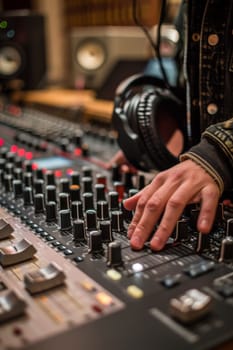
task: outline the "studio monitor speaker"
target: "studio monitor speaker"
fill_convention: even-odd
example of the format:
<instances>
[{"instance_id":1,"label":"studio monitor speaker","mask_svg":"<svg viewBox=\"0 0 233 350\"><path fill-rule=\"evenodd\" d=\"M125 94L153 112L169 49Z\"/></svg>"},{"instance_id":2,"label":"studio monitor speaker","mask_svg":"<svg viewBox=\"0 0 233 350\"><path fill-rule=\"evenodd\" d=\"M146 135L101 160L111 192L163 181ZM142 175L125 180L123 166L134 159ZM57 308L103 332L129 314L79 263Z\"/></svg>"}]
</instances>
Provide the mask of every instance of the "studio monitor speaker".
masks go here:
<instances>
[{"instance_id":1,"label":"studio monitor speaker","mask_svg":"<svg viewBox=\"0 0 233 350\"><path fill-rule=\"evenodd\" d=\"M115 80L117 74L114 74L115 66L118 71L126 70L125 74L128 76L137 72L132 71L135 62L135 69L137 69L137 63L141 61L146 62L150 55L149 45L144 33L138 27L122 26L109 26L99 27L81 27L73 29L71 33L72 74L73 83L77 87L83 87L95 89L99 89L104 86L104 83L113 75ZM119 70L119 62L122 63L123 68Z\"/></svg>"},{"instance_id":2,"label":"studio monitor speaker","mask_svg":"<svg viewBox=\"0 0 233 350\"><path fill-rule=\"evenodd\" d=\"M0 82L1 90L32 89L41 88L45 82L46 70L45 28L45 21L43 16L38 14L32 13L28 11L14 11L0 14Z\"/></svg>"}]
</instances>

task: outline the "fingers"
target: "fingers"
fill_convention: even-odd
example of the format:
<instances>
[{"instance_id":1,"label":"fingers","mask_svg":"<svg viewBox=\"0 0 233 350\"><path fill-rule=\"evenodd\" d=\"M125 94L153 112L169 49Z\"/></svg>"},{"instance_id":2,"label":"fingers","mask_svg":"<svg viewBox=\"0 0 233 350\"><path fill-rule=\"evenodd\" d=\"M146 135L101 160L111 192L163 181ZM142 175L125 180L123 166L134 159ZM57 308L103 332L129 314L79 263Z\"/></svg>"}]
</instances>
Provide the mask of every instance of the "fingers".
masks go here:
<instances>
[{"instance_id":1,"label":"fingers","mask_svg":"<svg viewBox=\"0 0 233 350\"><path fill-rule=\"evenodd\" d=\"M202 199L200 213L198 218L197 227L198 230L203 233L209 233L213 225L214 220L220 194L218 190L215 185L211 185L203 189L202 194Z\"/></svg>"},{"instance_id":2,"label":"fingers","mask_svg":"<svg viewBox=\"0 0 233 350\"><path fill-rule=\"evenodd\" d=\"M187 191L187 185L185 184L179 188L171 197L167 202L165 210L162 218L155 234L151 240L150 245L153 250L159 250L163 248L172 232L177 222L182 214L186 204L188 203L193 194L189 192L191 191Z\"/></svg>"}]
</instances>

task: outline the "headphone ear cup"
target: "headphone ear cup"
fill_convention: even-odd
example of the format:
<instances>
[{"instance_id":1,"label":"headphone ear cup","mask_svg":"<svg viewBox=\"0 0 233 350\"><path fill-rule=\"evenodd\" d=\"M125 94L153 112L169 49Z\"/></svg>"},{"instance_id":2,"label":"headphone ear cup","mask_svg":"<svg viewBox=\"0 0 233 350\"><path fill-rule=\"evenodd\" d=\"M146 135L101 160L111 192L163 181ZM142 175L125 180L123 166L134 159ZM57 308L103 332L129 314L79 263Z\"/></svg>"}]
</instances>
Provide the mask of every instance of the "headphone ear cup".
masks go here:
<instances>
[{"instance_id":1,"label":"headphone ear cup","mask_svg":"<svg viewBox=\"0 0 233 350\"><path fill-rule=\"evenodd\" d=\"M154 77L136 75L138 76L130 77L121 83L117 89L112 121L115 128L118 133L118 142L125 155L129 162L137 168L146 171L155 170L163 170L175 165L178 161L178 154L174 153L170 151L169 134L163 131L164 127L172 134L176 129L180 132L183 143L180 152L183 151L183 147L186 143L186 133L185 110L184 106L178 98L169 90L164 87L164 82Z\"/></svg>"},{"instance_id":2,"label":"headphone ear cup","mask_svg":"<svg viewBox=\"0 0 233 350\"><path fill-rule=\"evenodd\" d=\"M184 147L185 132L182 124L182 117L184 114L184 110L181 103L172 95L170 91L161 91L161 89L156 89L153 91L148 91L142 94L138 104L137 115L137 119L141 136L149 155L153 162L156 169L160 170L164 170L178 163L178 155L174 155L167 147L166 142L170 142L169 141L175 131L179 129L181 141L180 140L181 145L180 154Z\"/></svg>"}]
</instances>

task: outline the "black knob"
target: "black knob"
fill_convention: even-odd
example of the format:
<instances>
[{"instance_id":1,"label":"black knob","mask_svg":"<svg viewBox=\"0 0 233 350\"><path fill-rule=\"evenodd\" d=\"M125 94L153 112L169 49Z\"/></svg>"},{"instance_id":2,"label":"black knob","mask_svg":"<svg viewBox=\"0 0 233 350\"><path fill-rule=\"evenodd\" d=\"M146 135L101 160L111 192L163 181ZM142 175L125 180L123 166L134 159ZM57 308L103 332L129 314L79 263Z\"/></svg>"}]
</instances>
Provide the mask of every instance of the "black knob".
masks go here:
<instances>
[{"instance_id":1,"label":"black knob","mask_svg":"<svg viewBox=\"0 0 233 350\"><path fill-rule=\"evenodd\" d=\"M137 189L140 190L144 188L145 186L145 176L141 174L140 173L137 177L136 182L137 180Z\"/></svg>"},{"instance_id":2,"label":"black knob","mask_svg":"<svg viewBox=\"0 0 233 350\"><path fill-rule=\"evenodd\" d=\"M110 243L109 243L108 247L107 256L107 266L117 267L123 265L122 255L121 248L121 243L118 241L114 241Z\"/></svg>"},{"instance_id":3,"label":"black knob","mask_svg":"<svg viewBox=\"0 0 233 350\"><path fill-rule=\"evenodd\" d=\"M226 229L226 235L229 236L233 237L233 218L231 218L227 220Z\"/></svg>"},{"instance_id":4,"label":"black knob","mask_svg":"<svg viewBox=\"0 0 233 350\"><path fill-rule=\"evenodd\" d=\"M56 187L53 185L50 185L46 186L46 201L48 202L52 201L55 202L57 201L56 196Z\"/></svg>"},{"instance_id":5,"label":"black knob","mask_svg":"<svg viewBox=\"0 0 233 350\"><path fill-rule=\"evenodd\" d=\"M180 219L182 220L178 220L176 224L175 235L175 240L176 242L180 242L180 241L188 239L189 233L188 224L189 220L187 219Z\"/></svg>"},{"instance_id":6,"label":"black knob","mask_svg":"<svg viewBox=\"0 0 233 350\"><path fill-rule=\"evenodd\" d=\"M71 174L71 184L74 185L80 185L80 173L75 171Z\"/></svg>"},{"instance_id":7,"label":"black knob","mask_svg":"<svg viewBox=\"0 0 233 350\"><path fill-rule=\"evenodd\" d=\"M89 209L94 209L94 200L93 193L87 193L89 192L83 194L83 195L84 211L91 210Z\"/></svg>"},{"instance_id":8,"label":"black knob","mask_svg":"<svg viewBox=\"0 0 233 350\"><path fill-rule=\"evenodd\" d=\"M75 145L75 146L80 147L81 147L82 143L83 131L81 130L76 130L74 135L73 137L73 141Z\"/></svg>"},{"instance_id":9,"label":"black knob","mask_svg":"<svg viewBox=\"0 0 233 350\"><path fill-rule=\"evenodd\" d=\"M24 184L26 187L32 187L33 185L33 174L31 172L27 172L23 174L23 178Z\"/></svg>"},{"instance_id":10,"label":"black knob","mask_svg":"<svg viewBox=\"0 0 233 350\"><path fill-rule=\"evenodd\" d=\"M76 201L71 203L71 211L73 220L78 219L83 219L84 215L83 214L83 209L82 202L80 201Z\"/></svg>"},{"instance_id":11,"label":"black knob","mask_svg":"<svg viewBox=\"0 0 233 350\"><path fill-rule=\"evenodd\" d=\"M198 209L191 209L190 216L190 225L192 229L196 231L197 229L197 222L200 211L200 209L196 208Z\"/></svg>"},{"instance_id":12,"label":"black knob","mask_svg":"<svg viewBox=\"0 0 233 350\"><path fill-rule=\"evenodd\" d=\"M20 168L15 168L14 171L14 178L19 180L23 181L23 170Z\"/></svg>"},{"instance_id":13,"label":"black knob","mask_svg":"<svg viewBox=\"0 0 233 350\"><path fill-rule=\"evenodd\" d=\"M86 226L88 231L96 230L97 226L97 222L96 211L91 209L86 211Z\"/></svg>"},{"instance_id":14,"label":"black knob","mask_svg":"<svg viewBox=\"0 0 233 350\"><path fill-rule=\"evenodd\" d=\"M62 210L69 209L70 207L69 194L67 193L59 193L59 206L60 210Z\"/></svg>"},{"instance_id":15,"label":"black knob","mask_svg":"<svg viewBox=\"0 0 233 350\"><path fill-rule=\"evenodd\" d=\"M36 194L35 193L34 200L35 214L44 213L44 194L40 193Z\"/></svg>"},{"instance_id":16,"label":"black knob","mask_svg":"<svg viewBox=\"0 0 233 350\"><path fill-rule=\"evenodd\" d=\"M15 168L22 168L23 164L23 159L18 156L15 157L14 165L15 163Z\"/></svg>"},{"instance_id":17,"label":"black knob","mask_svg":"<svg viewBox=\"0 0 233 350\"><path fill-rule=\"evenodd\" d=\"M104 200L102 200L97 202L97 218L100 220L104 220L109 219L109 213L108 206L108 202Z\"/></svg>"},{"instance_id":18,"label":"black knob","mask_svg":"<svg viewBox=\"0 0 233 350\"><path fill-rule=\"evenodd\" d=\"M82 170L83 177L91 177L92 179L92 174L93 172L92 167L88 166L84 166L83 165Z\"/></svg>"},{"instance_id":19,"label":"black knob","mask_svg":"<svg viewBox=\"0 0 233 350\"><path fill-rule=\"evenodd\" d=\"M89 193L93 192L92 183L92 177L83 177L82 180L82 187L83 193L84 193L91 192Z\"/></svg>"},{"instance_id":20,"label":"black knob","mask_svg":"<svg viewBox=\"0 0 233 350\"><path fill-rule=\"evenodd\" d=\"M112 230L113 232L122 233L124 230L123 218L123 214L122 211L118 210L120 211L113 211L111 217L111 222Z\"/></svg>"},{"instance_id":21,"label":"black knob","mask_svg":"<svg viewBox=\"0 0 233 350\"><path fill-rule=\"evenodd\" d=\"M105 191L105 185L103 184L96 184L95 187L95 195L96 201L102 201L106 200Z\"/></svg>"},{"instance_id":22,"label":"black knob","mask_svg":"<svg viewBox=\"0 0 233 350\"><path fill-rule=\"evenodd\" d=\"M40 193L44 193L44 180L42 179L36 179L34 182L34 190L36 194Z\"/></svg>"},{"instance_id":23,"label":"black knob","mask_svg":"<svg viewBox=\"0 0 233 350\"><path fill-rule=\"evenodd\" d=\"M110 212L111 211L119 210L119 197L118 192L114 191L110 191L108 195L109 205Z\"/></svg>"},{"instance_id":24,"label":"black knob","mask_svg":"<svg viewBox=\"0 0 233 350\"><path fill-rule=\"evenodd\" d=\"M132 177L133 179L133 174L130 172L124 172L123 175L123 182L125 189L129 190L130 189L134 187Z\"/></svg>"},{"instance_id":25,"label":"black knob","mask_svg":"<svg viewBox=\"0 0 233 350\"><path fill-rule=\"evenodd\" d=\"M70 210L68 209L64 210L60 210L59 213L59 225L61 230L70 230L71 228L71 219Z\"/></svg>"},{"instance_id":26,"label":"black knob","mask_svg":"<svg viewBox=\"0 0 233 350\"><path fill-rule=\"evenodd\" d=\"M23 191L24 206L25 205L32 205L33 203L33 195L32 188L30 187L25 187Z\"/></svg>"},{"instance_id":27,"label":"black knob","mask_svg":"<svg viewBox=\"0 0 233 350\"><path fill-rule=\"evenodd\" d=\"M98 254L103 252L102 240L101 233L99 230L94 230L90 232L89 241L88 240L89 250L88 248L89 253Z\"/></svg>"},{"instance_id":28,"label":"black knob","mask_svg":"<svg viewBox=\"0 0 233 350\"><path fill-rule=\"evenodd\" d=\"M128 223L130 223L132 220L133 216L133 212L131 210L127 210L124 206L122 201L121 204L121 210L123 214L123 220Z\"/></svg>"},{"instance_id":29,"label":"black knob","mask_svg":"<svg viewBox=\"0 0 233 350\"><path fill-rule=\"evenodd\" d=\"M85 224L84 220L78 219L73 222L73 230L74 240L78 242L82 242L86 240L85 237Z\"/></svg>"},{"instance_id":30,"label":"black knob","mask_svg":"<svg viewBox=\"0 0 233 350\"><path fill-rule=\"evenodd\" d=\"M69 189L70 191L70 198L71 202L79 201L81 200L80 193L80 186L78 185L71 185Z\"/></svg>"},{"instance_id":31,"label":"black knob","mask_svg":"<svg viewBox=\"0 0 233 350\"><path fill-rule=\"evenodd\" d=\"M110 220L104 220L106 221L101 221L99 224L99 228L101 232L102 237L102 241L106 243L113 241L112 231L111 228L111 224Z\"/></svg>"},{"instance_id":32,"label":"black knob","mask_svg":"<svg viewBox=\"0 0 233 350\"><path fill-rule=\"evenodd\" d=\"M4 170L6 165L6 160L4 158L0 158L0 169Z\"/></svg>"},{"instance_id":33,"label":"black knob","mask_svg":"<svg viewBox=\"0 0 233 350\"><path fill-rule=\"evenodd\" d=\"M228 263L233 261L233 237L229 236L228 236L222 240L221 245L220 256L219 260L220 262L224 262Z\"/></svg>"},{"instance_id":34,"label":"black knob","mask_svg":"<svg viewBox=\"0 0 233 350\"><path fill-rule=\"evenodd\" d=\"M29 172L29 173L33 171L33 169L32 162L28 160L27 159L24 163L25 172Z\"/></svg>"},{"instance_id":35,"label":"black knob","mask_svg":"<svg viewBox=\"0 0 233 350\"><path fill-rule=\"evenodd\" d=\"M22 197L23 193L23 188L22 181L17 179L13 180L13 187L14 197L17 198Z\"/></svg>"},{"instance_id":36,"label":"black knob","mask_svg":"<svg viewBox=\"0 0 233 350\"><path fill-rule=\"evenodd\" d=\"M112 167L112 182L121 181L121 179L120 166L116 164L115 163Z\"/></svg>"},{"instance_id":37,"label":"black knob","mask_svg":"<svg viewBox=\"0 0 233 350\"><path fill-rule=\"evenodd\" d=\"M8 174L13 175L15 166L14 165L13 163L6 163L5 168L5 172Z\"/></svg>"},{"instance_id":38,"label":"black knob","mask_svg":"<svg viewBox=\"0 0 233 350\"><path fill-rule=\"evenodd\" d=\"M48 185L54 185L56 184L55 177L54 173L51 171L47 171L45 175L46 183Z\"/></svg>"},{"instance_id":39,"label":"black knob","mask_svg":"<svg viewBox=\"0 0 233 350\"><path fill-rule=\"evenodd\" d=\"M14 163L16 157L15 153L11 152L7 152L6 157L8 163Z\"/></svg>"},{"instance_id":40,"label":"black knob","mask_svg":"<svg viewBox=\"0 0 233 350\"><path fill-rule=\"evenodd\" d=\"M198 234L198 238L196 250L197 253L202 253L202 252L207 250L210 249L210 236L207 234L203 234L199 232Z\"/></svg>"},{"instance_id":41,"label":"black knob","mask_svg":"<svg viewBox=\"0 0 233 350\"><path fill-rule=\"evenodd\" d=\"M35 171L35 175L36 179L40 179L44 180L44 174L42 169L36 169Z\"/></svg>"},{"instance_id":42,"label":"black knob","mask_svg":"<svg viewBox=\"0 0 233 350\"><path fill-rule=\"evenodd\" d=\"M56 221L56 202L52 201L51 201L46 204L46 221L48 222L52 222Z\"/></svg>"},{"instance_id":43,"label":"black knob","mask_svg":"<svg viewBox=\"0 0 233 350\"><path fill-rule=\"evenodd\" d=\"M4 179L5 191L8 192L12 192L13 190L13 176L10 174L6 174L4 175Z\"/></svg>"},{"instance_id":44,"label":"black knob","mask_svg":"<svg viewBox=\"0 0 233 350\"><path fill-rule=\"evenodd\" d=\"M69 188L70 184L69 179L65 178L61 178L59 182L60 187L60 191L64 193L69 193Z\"/></svg>"}]
</instances>

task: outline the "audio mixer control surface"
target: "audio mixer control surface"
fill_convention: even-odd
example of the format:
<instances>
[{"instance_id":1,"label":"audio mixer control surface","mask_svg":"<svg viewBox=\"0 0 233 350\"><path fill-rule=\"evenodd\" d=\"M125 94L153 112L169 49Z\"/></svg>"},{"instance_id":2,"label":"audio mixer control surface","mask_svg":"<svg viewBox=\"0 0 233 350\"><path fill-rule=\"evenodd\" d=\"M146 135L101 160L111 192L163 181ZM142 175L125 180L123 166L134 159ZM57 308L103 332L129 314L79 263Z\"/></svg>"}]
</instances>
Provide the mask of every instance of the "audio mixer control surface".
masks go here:
<instances>
[{"instance_id":1,"label":"audio mixer control surface","mask_svg":"<svg viewBox=\"0 0 233 350\"><path fill-rule=\"evenodd\" d=\"M153 253L147 241L141 251L132 251L127 238L127 228L134 213L125 210L122 204L123 199L134 194L146 184L147 180L143 174L120 173L118 166L107 171L105 164L117 150L114 132L91 126L73 123L30 109L22 109L16 106L3 105L0 112L0 332L0 349L40 350L55 349L102 349L121 350L138 349L216 349L233 340L233 218L231 207L224 202L219 204L214 225L209 235L203 235L195 229L199 210L198 205L191 205L186 208L164 250Z\"/></svg>"}]
</instances>

